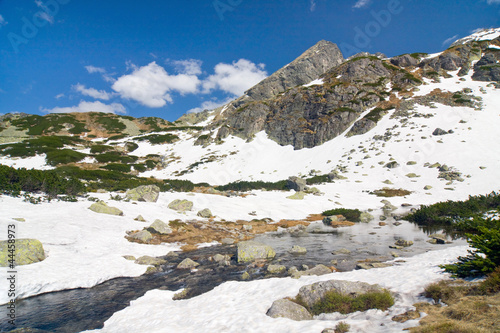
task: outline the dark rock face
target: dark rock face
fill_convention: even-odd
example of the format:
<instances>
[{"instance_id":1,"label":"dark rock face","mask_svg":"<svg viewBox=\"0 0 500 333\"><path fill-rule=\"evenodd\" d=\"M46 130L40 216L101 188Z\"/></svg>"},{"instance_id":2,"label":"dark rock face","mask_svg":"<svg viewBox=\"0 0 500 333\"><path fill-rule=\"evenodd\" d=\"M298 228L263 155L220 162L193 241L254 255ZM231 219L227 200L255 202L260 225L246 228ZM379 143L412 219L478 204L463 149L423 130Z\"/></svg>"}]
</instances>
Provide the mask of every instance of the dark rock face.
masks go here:
<instances>
[{"instance_id":1,"label":"dark rock face","mask_svg":"<svg viewBox=\"0 0 500 333\"><path fill-rule=\"evenodd\" d=\"M440 128L436 128L433 132L432 135L437 136L444 135L448 134L448 132Z\"/></svg>"},{"instance_id":2,"label":"dark rock face","mask_svg":"<svg viewBox=\"0 0 500 333\"><path fill-rule=\"evenodd\" d=\"M408 54L403 55L399 56L392 58L391 58L390 62L394 65L400 67L413 67L418 65L418 59Z\"/></svg>"},{"instance_id":3,"label":"dark rock face","mask_svg":"<svg viewBox=\"0 0 500 333\"><path fill-rule=\"evenodd\" d=\"M327 41L322 40L302 54L302 55L292 62L279 70L250 89L245 93L253 100L261 100L273 97L289 88L309 83L317 78L331 68L342 63L344 59L342 54L337 45Z\"/></svg>"},{"instance_id":4,"label":"dark rock face","mask_svg":"<svg viewBox=\"0 0 500 333\"><path fill-rule=\"evenodd\" d=\"M474 69L474 73L472 78L477 81L500 81L500 65L498 62L500 59L500 51L489 51L475 64Z\"/></svg>"}]
</instances>

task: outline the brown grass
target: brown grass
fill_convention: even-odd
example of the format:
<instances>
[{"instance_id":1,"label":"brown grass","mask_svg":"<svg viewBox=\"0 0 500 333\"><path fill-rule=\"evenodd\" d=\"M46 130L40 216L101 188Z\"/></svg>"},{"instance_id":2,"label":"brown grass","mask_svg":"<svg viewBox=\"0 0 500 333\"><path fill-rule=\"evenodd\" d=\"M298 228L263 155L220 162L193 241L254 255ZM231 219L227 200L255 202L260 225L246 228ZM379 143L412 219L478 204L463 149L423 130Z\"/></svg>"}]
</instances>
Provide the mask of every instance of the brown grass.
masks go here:
<instances>
[{"instance_id":1,"label":"brown grass","mask_svg":"<svg viewBox=\"0 0 500 333\"><path fill-rule=\"evenodd\" d=\"M373 192L370 193L373 194L379 197L386 197L405 196L411 194L412 192L407 190L401 189L394 189L384 188L382 189L373 191Z\"/></svg>"}]
</instances>

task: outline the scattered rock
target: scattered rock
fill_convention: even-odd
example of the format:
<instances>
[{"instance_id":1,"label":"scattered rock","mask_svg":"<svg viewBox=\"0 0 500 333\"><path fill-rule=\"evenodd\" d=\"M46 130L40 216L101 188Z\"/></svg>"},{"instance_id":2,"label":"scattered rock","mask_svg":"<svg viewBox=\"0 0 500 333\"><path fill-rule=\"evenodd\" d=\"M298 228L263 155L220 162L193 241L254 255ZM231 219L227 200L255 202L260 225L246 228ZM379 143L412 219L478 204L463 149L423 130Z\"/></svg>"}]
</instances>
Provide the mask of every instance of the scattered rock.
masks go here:
<instances>
[{"instance_id":1,"label":"scattered rock","mask_svg":"<svg viewBox=\"0 0 500 333\"><path fill-rule=\"evenodd\" d=\"M323 275L324 275L332 273L332 269L324 265L320 264L310 269L307 269L303 271L299 271L295 268L296 269L291 272L289 271L291 274L291 277L297 279L303 276L318 275L316 276Z\"/></svg>"},{"instance_id":2,"label":"scattered rock","mask_svg":"<svg viewBox=\"0 0 500 333\"><path fill-rule=\"evenodd\" d=\"M156 202L158 199L160 191L159 187L155 185L142 185L136 188L131 189L126 192L126 198L133 201L152 202Z\"/></svg>"},{"instance_id":3,"label":"scattered rock","mask_svg":"<svg viewBox=\"0 0 500 333\"><path fill-rule=\"evenodd\" d=\"M272 264L267 267L267 272L271 274L280 274L285 272L286 270L286 266L282 265L278 265Z\"/></svg>"},{"instance_id":4,"label":"scattered rock","mask_svg":"<svg viewBox=\"0 0 500 333\"><path fill-rule=\"evenodd\" d=\"M440 128L436 128L433 132L432 135L437 136L444 135L448 134L448 132Z\"/></svg>"},{"instance_id":5,"label":"scattered rock","mask_svg":"<svg viewBox=\"0 0 500 333\"><path fill-rule=\"evenodd\" d=\"M24 222L27 221L23 218L13 218L13 220L20 222Z\"/></svg>"},{"instance_id":6,"label":"scattered rock","mask_svg":"<svg viewBox=\"0 0 500 333\"><path fill-rule=\"evenodd\" d=\"M164 235L172 233L173 231L169 226L169 225L162 221L158 219L157 219L147 228L150 232Z\"/></svg>"},{"instance_id":7,"label":"scattered rock","mask_svg":"<svg viewBox=\"0 0 500 333\"><path fill-rule=\"evenodd\" d=\"M307 249L305 247L297 246L299 245L294 245L289 251L290 254L301 255L305 254L307 253Z\"/></svg>"},{"instance_id":8,"label":"scattered rock","mask_svg":"<svg viewBox=\"0 0 500 333\"><path fill-rule=\"evenodd\" d=\"M220 244L226 245L230 245L235 243L235 240L232 238L225 238L220 241L222 243Z\"/></svg>"},{"instance_id":9,"label":"scattered rock","mask_svg":"<svg viewBox=\"0 0 500 333\"><path fill-rule=\"evenodd\" d=\"M46 258L42 243L38 240L34 239L15 239L15 253L14 258L16 266L27 265L43 261ZM9 240L0 241L0 267L9 267L10 263L9 262L11 253L9 253Z\"/></svg>"},{"instance_id":10,"label":"scattered rock","mask_svg":"<svg viewBox=\"0 0 500 333\"><path fill-rule=\"evenodd\" d=\"M396 247L397 246L404 247L409 247L413 245L413 241L403 240L404 239L400 239L395 242Z\"/></svg>"},{"instance_id":11,"label":"scattered rock","mask_svg":"<svg viewBox=\"0 0 500 333\"><path fill-rule=\"evenodd\" d=\"M344 248L337 250L331 253L334 255L347 255L351 254L351 251L345 248Z\"/></svg>"},{"instance_id":12,"label":"scattered rock","mask_svg":"<svg viewBox=\"0 0 500 333\"><path fill-rule=\"evenodd\" d=\"M238 243L238 262L248 262L253 261L257 259L272 259L275 257L276 253L271 246L253 241L246 241Z\"/></svg>"},{"instance_id":13,"label":"scattered rock","mask_svg":"<svg viewBox=\"0 0 500 333\"><path fill-rule=\"evenodd\" d=\"M388 224L385 222L379 222L379 226L385 226Z\"/></svg>"},{"instance_id":14,"label":"scattered rock","mask_svg":"<svg viewBox=\"0 0 500 333\"><path fill-rule=\"evenodd\" d=\"M374 219L374 218L370 213L366 212L362 212L360 215L360 222L364 223L368 223Z\"/></svg>"},{"instance_id":15,"label":"scattered rock","mask_svg":"<svg viewBox=\"0 0 500 333\"><path fill-rule=\"evenodd\" d=\"M189 258L185 258L177 267L179 269L192 269L200 265L196 262Z\"/></svg>"},{"instance_id":16,"label":"scattered rock","mask_svg":"<svg viewBox=\"0 0 500 333\"><path fill-rule=\"evenodd\" d=\"M166 263L167 261L163 259L150 256L144 256L137 258L135 261L136 264L143 265L162 265Z\"/></svg>"},{"instance_id":17,"label":"scattered rock","mask_svg":"<svg viewBox=\"0 0 500 333\"><path fill-rule=\"evenodd\" d=\"M122 257L127 260L134 261L136 260L135 256L129 255L126 255L122 256Z\"/></svg>"},{"instance_id":18,"label":"scattered rock","mask_svg":"<svg viewBox=\"0 0 500 333\"><path fill-rule=\"evenodd\" d=\"M410 173L406 174L406 177L411 178L416 178L420 177L420 176L414 173Z\"/></svg>"},{"instance_id":19,"label":"scattered rock","mask_svg":"<svg viewBox=\"0 0 500 333\"><path fill-rule=\"evenodd\" d=\"M213 258L214 261L221 265L228 266L232 265L231 264L230 259L231 261L231 257L230 255L226 255L216 254Z\"/></svg>"},{"instance_id":20,"label":"scattered rock","mask_svg":"<svg viewBox=\"0 0 500 333\"><path fill-rule=\"evenodd\" d=\"M426 185L424 188L424 190L429 190L433 188L431 185Z\"/></svg>"},{"instance_id":21,"label":"scattered rock","mask_svg":"<svg viewBox=\"0 0 500 333\"><path fill-rule=\"evenodd\" d=\"M108 206L104 201L100 201L93 204L89 207L89 209L97 213L113 215L119 216L123 216L123 211L115 207Z\"/></svg>"},{"instance_id":22,"label":"scattered rock","mask_svg":"<svg viewBox=\"0 0 500 333\"><path fill-rule=\"evenodd\" d=\"M176 199L169 204L168 207L169 208L176 211L183 212L187 211L191 211L193 206L193 202L183 199L185 200Z\"/></svg>"},{"instance_id":23,"label":"scattered rock","mask_svg":"<svg viewBox=\"0 0 500 333\"><path fill-rule=\"evenodd\" d=\"M393 265L388 263L372 262L360 262L362 263L357 263L355 268L358 269L367 269L365 270L376 268L383 268L392 266Z\"/></svg>"},{"instance_id":24,"label":"scattered rock","mask_svg":"<svg viewBox=\"0 0 500 333\"><path fill-rule=\"evenodd\" d=\"M286 318L298 321L305 320L312 320L313 318L306 308L288 299L280 299L275 301L274 301L272 305L267 312L266 315L275 318Z\"/></svg>"},{"instance_id":25,"label":"scattered rock","mask_svg":"<svg viewBox=\"0 0 500 333\"><path fill-rule=\"evenodd\" d=\"M251 277L249 273L245 271L246 272L242 273L241 278L243 280L249 280Z\"/></svg>"},{"instance_id":26,"label":"scattered rock","mask_svg":"<svg viewBox=\"0 0 500 333\"><path fill-rule=\"evenodd\" d=\"M146 222L146 221L142 215L139 215L133 220L141 222Z\"/></svg>"},{"instance_id":27,"label":"scattered rock","mask_svg":"<svg viewBox=\"0 0 500 333\"><path fill-rule=\"evenodd\" d=\"M211 211L209 210L211 209L206 208L205 209L198 211L197 216L204 218L211 218L213 215Z\"/></svg>"},{"instance_id":28,"label":"scattered rock","mask_svg":"<svg viewBox=\"0 0 500 333\"><path fill-rule=\"evenodd\" d=\"M132 240L133 239L138 240L144 243L148 243L153 237L151 233L150 232L146 230L143 230L131 235Z\"/></svg>"},{"instance_id":29,"label":"scattered rock","mask_svg":"<svg viewBox=\"0 0 500 333\"><path fill-rule=\"evenodd\" d=\"M305 191L307 187L307 183L305 179L300 178L293 176L287 180L287 187L292 190L296 190L294 191L299 192Z\"/></svg>"},{"instance_id":30,"label":"scattered rock","mask_svg":"<svg viewBox=\"0 0 500 333\"><path fill-rule=\"evenodd\" d=\"M392 169L396 168L400 166L399 163L395 162L397 161L393 161L388 163L384 166L387 168Z\"/></svg>"}]
</instances>

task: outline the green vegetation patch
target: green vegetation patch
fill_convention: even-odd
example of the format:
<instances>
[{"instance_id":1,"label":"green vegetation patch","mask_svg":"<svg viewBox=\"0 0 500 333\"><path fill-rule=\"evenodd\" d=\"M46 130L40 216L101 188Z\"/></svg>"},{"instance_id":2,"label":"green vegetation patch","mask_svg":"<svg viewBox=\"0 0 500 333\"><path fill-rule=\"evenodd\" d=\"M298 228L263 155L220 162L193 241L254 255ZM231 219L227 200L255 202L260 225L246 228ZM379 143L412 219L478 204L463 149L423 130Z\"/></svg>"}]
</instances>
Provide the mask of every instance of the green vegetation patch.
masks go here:
<instances>
[{"instance_id":1,"label":"green vegetation patch","mask_svg":"<svg viewBox=\"0 0 500 333\"><path fill-rule=\"evenodd\" d=\"M116 116L107 114L98 114L97 117L97 123L103 126L108 132L113 133L120 133L127 128L125 124L119 120L120 119Z\"/></svg>"},{"instance_id":2,"label":"green vegetation patch","mask_svg":"<svg viewBox=\"0 0 500 333\"><path fill-rule=\"evenodd\" d=\"M309 310L314 315L318 315L322 313L329 313L338 312L342 314L347 314L359 311L363 312L372 309L379 309L383 311L394 305L394 299L390 292L386 290L382 291L376 292L370 292L355 296L342 294L335 291L327 292L323 298L312 306ZM298 299L297 298L297 303L301 304L305 304Z\"/></svg>"},{"instance_id":3,"label":"green vegetation patch","mask_svg":"<svg viewBox=\"0 0 500 333\"><path fill-rule=\"evenodd\" d=\"M115 163L111 163L101 168L108 170L122 172L127 173L131 171L131 165L125 164Z\"/></svg>"},{"instance_id":4,"label":"green vegetation patch","mask_svg":"<svg viewBox=\"0 0 500 333\"><path fill-rule=\"evenodd\" d=\"M28 130L28 135L41 135L55 132L59 132L67 127L71 127L68 131L69 133L78 135L89 131L85 128L85 124L79 121L70 115L64 114L50 114L45 116L31 115L10 121L12 125L24 130Z\"/></svg>"},{"instance_id":5,"label":"green vegetation patch","mask_svg":"<svg viewBox=\"0 0 500 333\"><path fill-rule=\"evenodd\" d=\"M61 164L75 163L80 161L84 159L87 155L83 153L69 149L60 149L58 150L51 150L46 153L46 161L48 165L55 166Z\"/></svg>"},{"instance_id":6,"label":"green vegetation patch","mask_svg":"<svg viewBox=\"0 0 500 333\"><path fill-rule=\"evenodd\" d=\"M138 157L136 156L123 154L119 152L113 151L108 151L108 152L101 154L96 155L94 156L96 160L100 163L116 163L118 162L124 164L133 163L137 161Z\"/></svg>"},{"instance_id":7,"label":"green vegetation patch","mask_svg":"<svg viewBox=\"0 0 500 333\"><path fill-rule=\"evenodd\" d=\"M325 216L341 215L345 217L348 221L355 222L360 222L361 213L362 212L358 209L357 209L336 208L336 209L329 210L322 212L322 215Z\"/></svg>"},{"instance_id":8,"label":"green vegetation patch","mask_svg":"<svg viewBox=\"0 0 500 333\"><path fill-rule=\"evenodd\" d=\"M114 147L107 145L96 144L91 147L90 152L93 154L100 154L105 152L114 150Z\"/></svg>"},{"instance_id":9,"label":"green vegetation patch","mask_svg":"<svg viewBox=\"0 0 500 333\"><path fill-rule=\"evenodd\" d=\"M172 134L169 133L165 134L153 134L145 136L139 137L134 138L134 140L141 141L148 141L152 144L158 144L173 143L179 140L179 136Z\"/></svg>"},{"instance_id":10,"label":"green vegetation patch","mask_svg":"<svg viewBox=\"0 0 500 333\"><path fill-rule=\"evenodd\" d=\"M221 191L226 191L230 190L237 191L249 191L258 189L273 190L284 190L282 191L288 190L287 183L286 179L281 181L275 182L254 181L250 182L248 181L243 181L233 182L222 186L218 186L214 189Z\"/></svg>"}]
</instances>

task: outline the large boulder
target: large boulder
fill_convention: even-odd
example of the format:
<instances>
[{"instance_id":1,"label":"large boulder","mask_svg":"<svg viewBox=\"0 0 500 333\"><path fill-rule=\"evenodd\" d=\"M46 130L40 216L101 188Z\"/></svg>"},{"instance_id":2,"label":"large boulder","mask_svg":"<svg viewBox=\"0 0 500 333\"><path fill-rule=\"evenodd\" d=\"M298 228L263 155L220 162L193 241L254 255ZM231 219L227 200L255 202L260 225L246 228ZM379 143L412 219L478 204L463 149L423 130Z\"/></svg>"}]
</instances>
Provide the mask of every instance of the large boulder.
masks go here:
<instances>
[{"instance_id":1,"label":"large boulder","mask_svg":"<svg viewBox=\"0 0 500 333\"><path fill-rule=\"evenodd\" d=\"M157 219L147 228L149 232L160 234L169 234L173 232L169 225L162 221L158 219Z\"/></svg>"},{"instance_id":2,"label":"large boulder","mask_svg":"<svg viewBox=\"0 0 500 333\"><path fill-rule=\"evenodd\" d=\"M382 292L385 290L378 285L373 285L362 282L355 282L340 280L330 280L328 281L323 281L301 287L297 296L306 307L310 308L324 298L327 293L332 292L336 292L342 294L356 297L356 296L370 292Z\"/></svg>"},{"instance_id":3,"label":"large boulder","mask_svg":"<svg viewBox=\"0 0 500 333\"><path fill-rule=\"evenodd\" d=\"M271 246L253 241L246 241L238 243L238 262L248 262L253 261L257 259L272 259L275 257L276 253Z\"/></svg>"},{"instance_id":4,"label":"large boulder","mask_svg":"<svg viewBox=\"0 0 500 333\"><path fill-rule=\"evenodd\" d=\"M123 216L123 211L115 207L108 206L105 202L101 201L100 201L93 204L89 207L89 209L97 213L113 215L119 216Z\"/></svg>"},{"instance_id":5,"label":"large boulder","mask_svg":"<svg viewBox=\"0 0 500 333\"><path fill-rule=\"evenodd\" d=\"M187 258L182 261L182 262L178 264L177 268L180 269L192 269L200 265L196 262L189 258Z\"/></svg>"},{"instance_id":6,"label":"large boulder","mask_svg":"<svg viewBox=\"0 0 500 333\"><path fill-rule=\"evenodd\" d=\"M10 264L8 259L13 259L9 255L9 245L15 245L15 253L14 257L16 266L22 265L26 265L42 261L46 258L42 243L35 239L16 239L14 243L7 241L0 241L0 267L8 267Z\"/></svg>"},{"instance_id":7,"label":"large boulder","mask_svg":"<svg viewBox=\"0 0 500 333\"><path fill-rule=\"evenodd\" d=\"M209 210L211 209L206 208L205 209L198 211L197 215L198 217L207 218L211 218L213 215L211 211Z\"/></svg>"},{"instance_id":8,"label":"large boulder","mask_svg":"<svg viewBox=\"0 0 500 333\"><path fill-rule=\"evenodd\" d=\"M304 179L293 176L287 180L287 187L298 192L301 192L306 190L307 186L306 180Z\"/></svg>"},{"instance_id":9,"label":"large boulder","mask_svg":"<svg viewBox=\"0 0 500 333\"><path fill-rule=\"evenodd\" d=\"M160 191L159 187L155 185L143 185L136 188L127 191L126 194L126 198L130 200L137 201L152 202L156 202L158 199Z\"/></svg>"},{"instance_id":10,"label":"large boulder","mask_svg":"<svg viewBox=\"0 0 500 333\"><path fill-rule=\"evenodd\" d=\"M142 230L132 235L131 238L138 241L145 243L146 243L153 239L153 238L152 234L148 231L146 230Z\"/></svg>"},{"instance_id":11,"label":"large boulder","mask_svg":"<svg viewBox=\"0 0 500 333\"><path fill-rule=\"evenodd\" d=\"M274 301L272 305L267 312L266 315L274 318L278 318L282 317L298 321L305 320L312 320L313 318L306 308L288 299L281 299Z\"/></svg>"},{"instance_id":12,"label":"large boulder","mask_svg":"<svg viewBox=\"0 0 500 333\"><path fill-rule=\"evenodd\" d=\"M332 269L324 265L320 264L319 264L314 267L313 268L302 271L295 270L291 272L291 277L297 279L303 276L307 276L316 275L316 276L328 274L332 273Z\"/></svg>"},{"instance_id":13,"label":"large boulder","mask_svg":"<svg viewBox=\"0 0 500 333\"><path fill-rule=\"evenodd\" d=\"M194 203L188 200L181 200L177 199L173 201L167 207L173 210L175 210L180 212L191 211Z\"/></svg>"}]
</instances>

